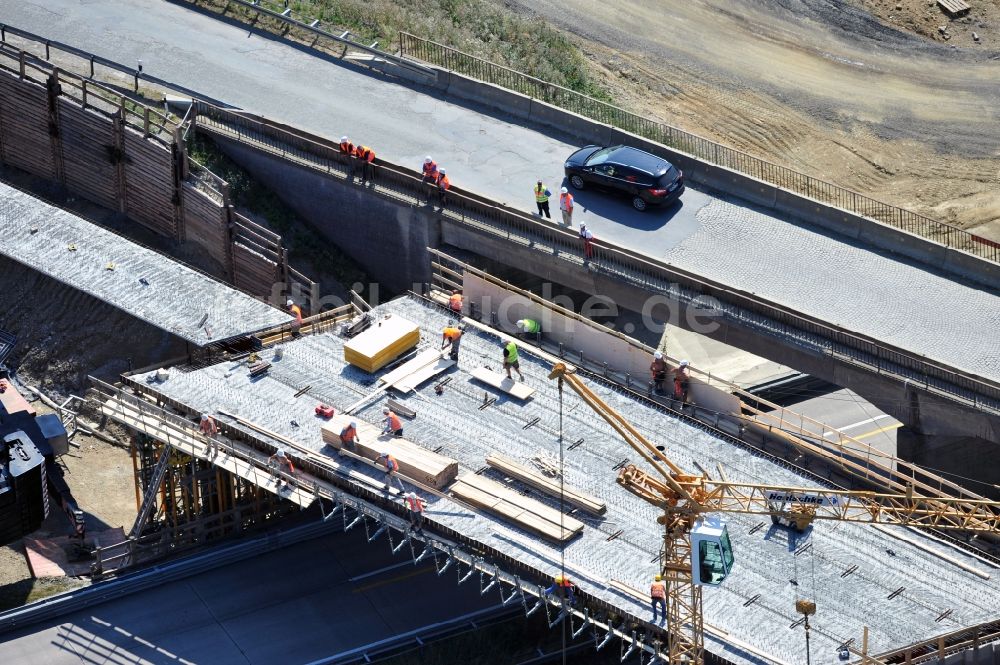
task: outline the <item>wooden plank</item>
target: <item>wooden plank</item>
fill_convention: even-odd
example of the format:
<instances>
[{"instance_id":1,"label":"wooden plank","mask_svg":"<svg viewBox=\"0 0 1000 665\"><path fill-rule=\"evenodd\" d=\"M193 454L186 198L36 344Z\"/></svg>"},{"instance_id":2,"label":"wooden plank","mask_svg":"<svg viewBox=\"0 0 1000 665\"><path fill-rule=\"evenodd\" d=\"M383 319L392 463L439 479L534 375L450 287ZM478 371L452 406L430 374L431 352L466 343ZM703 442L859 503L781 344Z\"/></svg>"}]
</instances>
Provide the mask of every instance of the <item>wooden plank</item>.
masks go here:
<instances>
[{"instance_id":1,"label":"wooden plank","mask_svg":"<svg viewBox=\"0 0 1000 665\"><path fill-rule=\"evenodd\" d=\"M535 390L513 379L484 367L472 369L471 374L474 379L507 393L520 400L526 400L532 396Z\"/></svg>"},{"instance_id":2,"label":"wooden plank","mask_svg":"<svg viewBox=\"0 0 1000 665\"><path fill-rule=\"evenodd\" d=\"M401 392L408 392L416 388L421 384L427 381L455 365L457 361L444 357L439 357L437 361L422 368L399 381L394 387Z\"/></svg>"},{"instance_id":3,"label":"wooden plank","mask_svg":"<svg viewBox=\"0 0 1000 665\"><path fill-rule=\"evenodd\" d=\"M559 482L547 477L504 456L495 454L486 457L486 463L490 466L555 498L563 497L565 502L575 507L595 515L600 515L606 513L606 504L603 500L593 497L571 487L567 486L561 488Z\"/></svg>"},{"instance_id":4,"label":"wooden plank","mask_svg":"<svg viewBox=\"0 0 1000 665\"><path fill-rule=\"evenodd\" d=\"M563 542L573 538L583 531L584 524L578 520L557 511L532 498L523 496L490 479L473 474L466 474L452 485L450 491L454 497L500 516L513 522L518 526L555 542Z\"/></svg>"},{"instance_id":5,"label":"wooden plank","mask_svg":"<svg viewBox=\"0 0 1000 665\"><path fill-rule=\"evenodd\" d=\"M951 17L957 17L969 12L971 8L969 5L962 0L937 0L937 3L942 10Z\"/></svg>"},{"instance_id":6,"label":"wooden plank","mask_svg":"<svg viewBox=\"0 0 1000 665\"><path fill-rule=\"evenodd\" d=\"M352 421L357 422L359 442L355 454L370 461L376 461L381 453L387 451L399 462L399 474L428 486L440 489L451 483L458 474L458 461L435 453L405 439L382 434L381 429L362 420L344 415L338 415L321 426L322 440L339 451L342 446L339 435L342 429Z\"/></svg>"},{"instance_id":7,"label":"wooden plank","mask_svg":"<svg viewBox=\"0 0 1000 665\"><path fill-rule=\"evenodd\" d=\"M417 356L396 368L379 378L379 382L383 384L383 387L390 387L407 376L438 360L441 356L441 351L429 348L419 352Z\"/></svg>"},{"instance_id":8,"label":"wooden plank","mask_svg":"<svg viewBox=\"0 0 1000 665\"><path fill-rule=\"evenodd\" d=\"M420 331L418 325L399 316L388 316L374 323L370 328L348 341L344 346L344 357L345 361L359 368L372 373L385 366L417 345L420 339Z\"/></svg>"}]
</instances>

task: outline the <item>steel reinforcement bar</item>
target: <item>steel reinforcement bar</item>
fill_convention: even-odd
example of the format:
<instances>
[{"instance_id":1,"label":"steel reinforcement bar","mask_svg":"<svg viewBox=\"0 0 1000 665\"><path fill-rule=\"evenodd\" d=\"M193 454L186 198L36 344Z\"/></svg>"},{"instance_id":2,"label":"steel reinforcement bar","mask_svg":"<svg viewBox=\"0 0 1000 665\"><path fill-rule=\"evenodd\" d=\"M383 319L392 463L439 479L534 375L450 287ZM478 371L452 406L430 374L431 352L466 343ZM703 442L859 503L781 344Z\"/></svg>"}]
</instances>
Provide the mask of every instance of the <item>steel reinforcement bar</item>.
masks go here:
<instances>
[{"instance_id":1,"label":"steel reinforcement bar","mask_svg":"<svg viewBox=\"0 0 1000 665\"><path fill-rule=\"evenodd\" d=\"M635 114L603 101L463 52L445 45L404 32L399 32L401 54L502 87L663 144L709 163L729 169L820 202L969 253L991 262L1000 263L1000 244L952 225L869 197L834 184L770 162L661 122Z\"/></svg>"},{"instance_id":2,"label":"steel reinforcement bar","mask_svg":"<svg viewBox=\"0 0 1000 665\"><path fill-rule=\"evenodd\" d=\"M626 248L603 242L595 246L589 268L654 293L663 294L689 304L703 302L705 295L716 299L715 312L728 322L808 349L910 384L975 409L1000 414L1000 384L821 320L683 270ZM196 101L193 121L197 129L256 148L337 177L344 177L350 165L334 141L311 135L248 113L219 108L206 102ZM440 214L449 222L459 223L479 233L486 234L583 267L577 234L537 220L528 214L493 201L469 191L453 186L449 191L448 205ZM377 158L376 193L410 203L421 200L426 192L417 173Z\"/></svg>"}]
</instances>

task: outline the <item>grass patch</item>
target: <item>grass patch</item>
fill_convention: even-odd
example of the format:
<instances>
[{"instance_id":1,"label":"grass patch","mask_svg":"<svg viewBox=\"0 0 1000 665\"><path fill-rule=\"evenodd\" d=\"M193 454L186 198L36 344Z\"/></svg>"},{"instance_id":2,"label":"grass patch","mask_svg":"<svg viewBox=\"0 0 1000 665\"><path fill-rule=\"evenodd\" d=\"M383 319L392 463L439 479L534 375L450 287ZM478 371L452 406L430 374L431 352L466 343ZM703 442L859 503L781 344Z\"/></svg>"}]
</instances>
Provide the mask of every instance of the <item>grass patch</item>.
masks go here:
<instances>
[{"instance_id":1,"label":"grass patch","mask_svg":"<svg viewBox=\"0 0 1000 665\"><path fill-rule=\"evenodd\" d=\"M295 18L307 22L317 18L330 32L349 28L357 41L368 43L378 41L380 49L398 51L398 32L403 31L432 40L544 80L610 102L612 96L590 75L588 62L577 45L564 33L538 18L520 15L499 3L486 0L292 0L289 4ZM259 19L256 13L220 0L197 0L199 4L227 13L275 33L298 37L300 41L311 43L312 35L290 35L286 24L270 19ZM261 0L261 6L280 12L285 9L283 1Z\"/></svg>"},{"instance_id":2,"label":"grass patch","mask_svg":"<svg viewBox=\"0 0 1000 665\"><path fill-rule=\"evenodd\" d=\"M289 251L291 265L316 281L322 283L326 277L335 281L345 290L356 284L368 285L369 276L350 256L323 239L322 235L301 218L270 189L256 180L244 169L222 152L211 139L195 132L188 140L188 153L192 158L229 183L233 204L249 211L269 228L282 236L283 243ZM302 267L301 262L308 263L311 269Z\"/></svg>"}]
</instances>

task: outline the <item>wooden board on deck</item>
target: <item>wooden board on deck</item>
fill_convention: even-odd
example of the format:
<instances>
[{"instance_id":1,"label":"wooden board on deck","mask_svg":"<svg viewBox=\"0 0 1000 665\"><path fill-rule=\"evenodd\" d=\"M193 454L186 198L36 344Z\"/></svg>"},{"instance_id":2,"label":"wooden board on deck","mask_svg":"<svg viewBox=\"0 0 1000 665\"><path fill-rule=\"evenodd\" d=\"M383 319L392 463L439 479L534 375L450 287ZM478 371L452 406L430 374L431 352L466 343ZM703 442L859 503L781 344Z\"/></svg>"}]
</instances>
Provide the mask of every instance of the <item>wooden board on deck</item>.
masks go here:
<instances>
[{"instance_id":1,"label":"wooden board on deck","mask_svg":"<svg viewBox=\"0 0 1000 665\"><path fill-rule=\"evenodd\" d=\"M419 344L420 334L418 325L397 315L375 321L372 326L344 344L344 357L345 361L370 373L377 371Z\"/></svg>"},{"instance_id":2,"label":"wooden board on deck","mask_svg":"<svg viewBox=\"0 0 1000 665\"><path fill-rule=\"evenodd\" d=\"M572 517L563 514L532 498L521 495L500 483L475 474L466 474L455 482L448 490L457 498L494 513L509 520L518 526L555 542L564 542L573 538L583 531L584 524Z\"/></svg>"},{"instance_id":3,"label":"wooden board on deck","mask_svg":"<svg viewBox=\"0 0 1000 665\"><path fill-rule=\"evenodd\" d=\"M969 12L971 8L969 5L962 0L937 0L938 6L947 14L951 17L956 17L961 16Z\"/></svg>"},{"instance_id":4,"label":"wooden board on deck","mask_svg":"<svg viewBox=\"0 0 1000 665\"><path fill-rule=\"evenodd\" d=\"M471 374L474 379L500 390L520 400L526 400L532 396L535 390L512 378L508 378L503 374L496 372L484 367L472 369Z\"/></svg>"},{"instance_id":5,"label":"wooden board on deck","mask_svg":"<svg viewBox=\"0 0 1000 665\"><path fill-rule=\"evenodd\" d=\"M486 457L486 464L550 496L557 498L562 494L566 503L592 514L600 515L606 512L606 503L602 500L588 495L574 488L567 486L560 487L559 481L548 477L505 456L496 454Z\"/></svg>"},{"instance_id":6,"label":"wooden board on deck","mask_svg":"<svg viewBox=\"0 0 1000 665\"><path fill-rule=\"evenodd\" d=\"M399 463L399 475L410 478L420 483L439 489L445 487L456 478L458 471L458 461L435 453L405 439L381 434L381 429L368 423L354 419L358 426L358 435L359 441L355 454L375 462L382 452L388 451ZM352 417L339 415L321 426L323 441L332 447L339 450L342 446L340 431L351 422Z\"/></svg>"},{"instance_id":7,"label":"wooden board on deck","mask_svg":"<svg viewBox=\"0 0 1000 665\"><path fill-rule=\"evenodd\" d=\"M379 379L385 388L392 387L404 393L414 389L424 382L443 372L456 363L449 358L443 358L440 349L427 349L422 351L414 358L388 373Z\"/></svg>"},{"instance_id":8,"label":"wooden board on deck","mask_svg":"<svg viewBox=\"0 0 1000 665\"><path fill-rule=\"evenodd\" d=\"M398 390L405 393L417 388L421 384L440 374L456 364L455 360L445 357L425 366L396 383L394 387Z\"/></svg>"}]
</instances>

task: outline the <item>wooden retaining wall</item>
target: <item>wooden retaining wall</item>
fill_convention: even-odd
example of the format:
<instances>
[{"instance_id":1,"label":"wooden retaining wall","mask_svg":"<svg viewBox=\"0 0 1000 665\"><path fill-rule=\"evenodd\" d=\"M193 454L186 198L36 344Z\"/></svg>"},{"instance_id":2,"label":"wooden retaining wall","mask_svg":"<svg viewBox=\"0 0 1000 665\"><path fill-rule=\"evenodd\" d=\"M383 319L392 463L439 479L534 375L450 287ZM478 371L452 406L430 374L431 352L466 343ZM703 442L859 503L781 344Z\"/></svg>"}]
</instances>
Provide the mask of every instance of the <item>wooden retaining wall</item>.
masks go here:
<instances>
[{"instance_id":1,"label":"wooden retaining wall","mask_svg":"<svg viewBox=\"0 0 1000 665\"><path fill-rule=\"evenodd\" d=\"M277 281L297 282L305 296L304 309L308 310L315 285L288 267L281 237L235 213L228 199L228 184L188 159L178 124L159 111L130 100L111 88L4 52L0 52L0 162L56 182L77 195L126 215L130 220L162 236L199 245L222 267L228 279L239 289L265 299L270 297ZM188 175L197 170L198 178Z\"/></svg>"}]
</instances>

